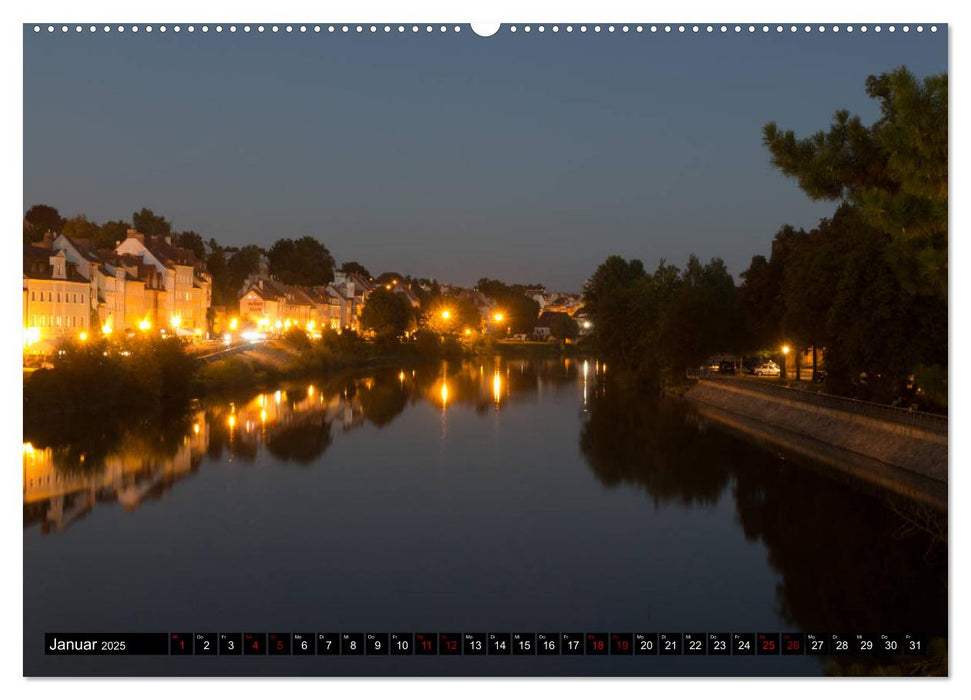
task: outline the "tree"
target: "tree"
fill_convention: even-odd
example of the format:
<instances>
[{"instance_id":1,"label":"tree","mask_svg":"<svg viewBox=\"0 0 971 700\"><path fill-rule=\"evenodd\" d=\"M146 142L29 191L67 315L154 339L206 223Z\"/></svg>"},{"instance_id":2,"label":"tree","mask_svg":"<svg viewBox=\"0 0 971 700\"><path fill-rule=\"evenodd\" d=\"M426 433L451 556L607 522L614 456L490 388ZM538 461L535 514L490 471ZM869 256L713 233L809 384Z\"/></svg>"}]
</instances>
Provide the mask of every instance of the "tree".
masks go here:
<instances>
[{"instance_id":1,"label":"tree","mask_svg":"<svg viewBox=\"0 0 971 700\"><path fill-rule=\"evenodd\" d=\"M341 264L340 271L347 274L354 273L358 274L369 280L371 279L371 275L367 269L361 264L355 261L351 261Z\"/></svg>"},{"instance_id":2,"label":"tree","mask_svg":"<svg viewBox=\"0 0 971 700\"><path fill-rule=\"evenodd\" d=\"M147 236L170 236L172 232L172 224L161 215L157 215L151 210L143 207L139 212L135 212L132 219L134 229Z\"/></svg>"},{"instance_id":3,"label":"tree","mask_svg":"<svg viewBox=\"0 0 971 700\"><path fill-rule=\"evenodd\" d=\"M374 280L376 284L382 285L389 284L393 282L401 282L404 278L401 274L394 272L384 272Z\"/></svg>"},{"instance_id":4,"label":"tree","mask_svg":"<svg viewBox=\"0 0 971 700\"><path fill-rule=\"evenodd\" d=\"M772 163L786 175L797 179L800 187L813 200L845 201L858 210L867 225L890 236L893 244L882 251L907 289L915 293L947 298L947 77L944 73L918 81L904 66L894 71L867 78L866 93L881 103L882 118L868 127L845 109L837 112L828 131L820 131L810 137L798 140L793 131L781 131L773 121L763 128L763 141L772 156Z\"/></svg>"},{"instance_id":5,"label":"tree","mask_svg":"<svg viewBox=\"0 0 971 700\"><path fill-rule=\"evenodd\" d=\"M478 309L469 301L465 298L451 295L441 294L429 302L425 308L424 325L439 335L463 333L465 329L478 330L482 320Z\"/></svg>"},{"instance_id":6,"label":"tree","mask_svg":"<svg viewBox=\"0 0 971 700\"><path fill-rule=\"evenodd\" d=\"M691 255L685 268L670 284L667 298L659 293L660 287L655 283L653 287L659 312L658 329L658 343L660 367L664 372L680 373L690 367L696 367L712 354L734 350L738 339L736 287L722 260L715 258L703 266L695 255Z\"/></svg>"},{"instance_id":7,"label":"tree","mask_svg":"<svg viewBox=\"0 0 971 700\"><path fill-rule=\"evenodd\" d=\"M40 240L48 230L57 235L61 232L65 222L56 208L45 204L35 204L28 209L24 216L24 233L25 243Z\"/></svg>"},{"instance_id":8,"label":"tree","mask_svg":"<svg viewBox=\"0 0 971 700\"><path fill-rule=\"evenodd\" d=\"M561 312L552 313L549 324L551 335L558 340L575 340L579 333L579 323L568 314Z\"/></svg>"},{"instance_id":9,"label":"tree","mask_svg":"<svg viewBox=\"0 0 971 700\"><path fill-rule=\"evenodd\" d=\"M181 247L192 251L197 259L201 261L206 259L205 244L201 236L194 231L190 230L176 233L172 239L175 244Z\"/></svg>"},{"instance_id":10,"label":"tree","mask_svg":"<svg viewBox=\"0 0 971 700\"><path fill-rule=\"evenodd\" d=\"M225 250L214 239L210 239L209 244L210 254L205 258L207 271L211 277L213 301L214 305L227 305L234 304L236 300L233 287L230 283L230 272Z\"/></svg>"},{"instance_id":11,"label":"tree","mask_svg":"<svg viewBox=\"0 0 971 700\"><path fill-rule=\"evenodd\" d=\"M406 298L401 294L388 290L383 287L378 287L369 293L360 317L360 324L362 328L373 331L378 337L387 338L395 338L401 336L411 325L413 318L412 309Z\"/></svg>"},{"instance_id":12,"label":"tree","mask_svg":"<svg viewBox=\"0 0 971 700\"><path fill-rule=\"evenodd\" d=\"M615 255L607 257L584 286L583 301L594 322L593 342L597 350L605 360L627 366L635 364L636 348L641 340L633 322L637 308L635 289L646 281L647 277L642 262L636 259L629 261Z\"/></svg>"},{"instance_id":13,"label":"tree","mask_svg":"<svg viewBox=\"0 0 971 700\"><path fill-rule=\"evenodd\" d=\"M946 74L918 80L904 68L867 79L867 94L881 103L881 118L869 127L845 111L837 112L828 131L820 131L808 138L798 140L792 131L781 131L771 122L762 131L774 165L796 180L810 198L840 202L833 216L796 243L794 251L782 261L783 279L780 289L784 311L779 320L782 332L815 346L825 344L827 380L831 388L885 401L905 394L913 384L911 377L920 368L943 368L947 362L947 84Z\"/></svg>"},{"instance_id":14,"label":"tree","mask_svg":"<svg viewBox=\"0 0 971 700\"><path fill-rule=\"evenodd\" d=\"M496 303L496 307L504 316L504 324L514 333L528 333L532 331L540 311L540 304L525 293L526 286L520 285L508 285L498 280L483 278L476 283L476 289Z\"/></svg>"},{"instance_id":15,"label":"tree","mask_svg":"<svg viewBox=\"0 0 971 700\"><path fill-rule=\"evenodd\" d=\"M251 244L241 247L228 258L228 288L232 295L226 299L228 304L230 297L234 302L246 278L258 271L263 251L259 246Z\"/></svg>"},{"instance_id":16,"label":"tree","mask_svg":"<svg viewBox=\"0 0 971 700\"><path fill-rule=\"evenodd\" d=\"M61 233L74 239L90 240L94 241L100 232L100 227L97 223L90 221L83 213L65 220Z\"/></svg>"},{"instance_id":17,"label":"tree","mask_svg":"<svg viewBox=\"0 0 971 700\"><path fill-rule=\"evenodd\" d=\"M279 239L267 252L270 273L284 283L298 285L328 285L334 278L334 260L329 251L324 245L311 236L305 236L295 240Z\"/></svg>"},{"instance_id":18,"label":"tree","mask_svg":"<svg viewBox=\"0 0 971 700\"><path fill-rule=\"evenodd\" d=\"M127 237L127 232L132 226L129 222L118 220L103 223L96 235L92 237L92 241L97 249L113 249Z\"/></svg>"},{"instance_id":19,"label":"tree","mask_svg":"<svg viewBox=\"0 0 971 700\"><path fill-rule=\"evenodd\" d=\"M794 259L796 249L807 234L801 229L797 230L789 225L784 225L777 233L773 241L769 260L760 255L754 256L749 267L741 276L742 282L738 291L738 305L744 330L739 340L739 349L743 351L760 351L776 347L782 339L782 319L785 312L783 293L783 278L788 262Z\"/></svg>"}]
</instances>

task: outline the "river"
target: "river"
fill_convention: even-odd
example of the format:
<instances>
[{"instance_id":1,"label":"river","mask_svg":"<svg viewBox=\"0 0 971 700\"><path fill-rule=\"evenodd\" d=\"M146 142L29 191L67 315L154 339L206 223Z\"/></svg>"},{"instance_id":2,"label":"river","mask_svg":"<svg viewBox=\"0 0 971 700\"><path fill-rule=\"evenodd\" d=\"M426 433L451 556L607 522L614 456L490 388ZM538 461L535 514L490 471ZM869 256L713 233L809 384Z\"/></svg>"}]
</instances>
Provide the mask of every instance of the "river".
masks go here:
<instances>
[{"instance_id":1,"label":"river","mask_svg":"<svg viewBox=\"0 0 971 700\"><path fill-rule=\"evenodd\" d=\"M617 387L594 359L507 360L488 358L417 368L394 368L295 384L146 415L52 418L24 424L24 548L25 674L493 675L815 675L871 668L886 661L807 656L109 657L50 657L42 654L44 631L267 632L913 632L934 639L947 637L947 535L933 532L943 517L830 473L821 466L794 461L710 425L679 401Z\"/></svg>"}]
</instances>

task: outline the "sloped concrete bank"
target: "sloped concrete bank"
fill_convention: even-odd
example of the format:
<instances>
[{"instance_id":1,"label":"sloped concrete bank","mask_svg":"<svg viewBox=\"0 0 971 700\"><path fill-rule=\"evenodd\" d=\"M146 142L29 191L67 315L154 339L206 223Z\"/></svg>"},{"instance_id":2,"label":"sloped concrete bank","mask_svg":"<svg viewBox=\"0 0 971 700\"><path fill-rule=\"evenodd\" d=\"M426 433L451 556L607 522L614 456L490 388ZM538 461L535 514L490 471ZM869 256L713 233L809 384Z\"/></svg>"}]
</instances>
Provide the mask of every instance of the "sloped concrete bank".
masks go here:
<instances>
[{"instance_id":1,"label":"sloped concrete bank","mask_svg":"<svg viewBox=\"0 0 971 700\"><path fill-rule=\"evenodd\" d=\"M947 507L947 433L830 407L815 405L801 398L798 392L777 392L751 382L736 380L699 380L682 395L703 416L736 432L824 464L905 496L942 508Z\"/></svg>"}]
</instances>

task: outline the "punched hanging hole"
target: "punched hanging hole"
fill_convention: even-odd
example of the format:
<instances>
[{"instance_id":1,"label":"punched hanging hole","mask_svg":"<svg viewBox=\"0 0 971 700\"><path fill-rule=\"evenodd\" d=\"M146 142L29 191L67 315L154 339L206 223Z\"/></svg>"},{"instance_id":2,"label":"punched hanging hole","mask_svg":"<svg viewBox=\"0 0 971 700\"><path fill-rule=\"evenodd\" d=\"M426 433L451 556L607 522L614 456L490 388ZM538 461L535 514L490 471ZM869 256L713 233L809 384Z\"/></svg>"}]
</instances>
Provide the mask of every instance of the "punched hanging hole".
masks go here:
<instances>
[{"instance_id":1,"label":"punched hanging hole","mask_svg":"<svg viewBox=\"0 0 971 700\"><path fill-rule=\"evenodd\" d=\"M498 32L500 28L500 23L472 23L471 26L472 31L477 35L481 37L488 37L492 36Z\"/></svg>"}]
</instances>

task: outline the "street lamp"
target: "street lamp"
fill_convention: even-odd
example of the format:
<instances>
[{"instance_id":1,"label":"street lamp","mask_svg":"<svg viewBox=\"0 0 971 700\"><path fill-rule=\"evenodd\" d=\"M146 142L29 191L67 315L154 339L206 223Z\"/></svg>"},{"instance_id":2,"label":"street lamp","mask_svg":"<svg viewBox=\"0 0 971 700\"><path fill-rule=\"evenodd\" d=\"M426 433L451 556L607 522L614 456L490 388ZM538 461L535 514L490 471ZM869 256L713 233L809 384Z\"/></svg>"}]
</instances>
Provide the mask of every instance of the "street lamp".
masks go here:
<instances>
[{"instance_id":1,"label":"street lamp","mask_svg":"<svg viewBox=\"0 0 971 700\"><path fill-rule=\"evenodd\" d=\"M444 310L441 312L441 316L443 320L449 320L451 316L451 314L449 310Z\"/></svg>"},{"instance_id":2,"label":"street lamp","mask_svg":"<svg viewBox=\"0 0 971 700\"><path fill-rule=\"evenodd\" d=\"M790 347L787 345L783 345L781 349L783 354L783 361L780 376L783 379L787 379L787 357L790 351Z\"/></svg>"},{"instance_id":3,"label":"street lamp","mask_svg":"<svg viewBox=\"0 0 971 700\"><path fill-rule=\"evenodd\" d=\"M504 315L500 312L498 312L493 315L493 322L494 320L497 324L498 323L502 322Z\"/></svg>"}]
</instances>

